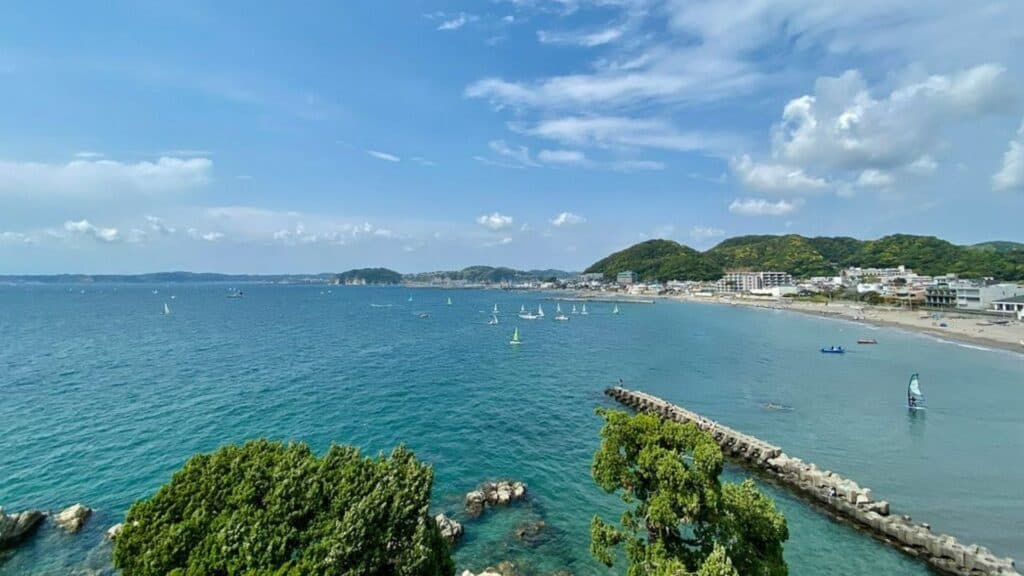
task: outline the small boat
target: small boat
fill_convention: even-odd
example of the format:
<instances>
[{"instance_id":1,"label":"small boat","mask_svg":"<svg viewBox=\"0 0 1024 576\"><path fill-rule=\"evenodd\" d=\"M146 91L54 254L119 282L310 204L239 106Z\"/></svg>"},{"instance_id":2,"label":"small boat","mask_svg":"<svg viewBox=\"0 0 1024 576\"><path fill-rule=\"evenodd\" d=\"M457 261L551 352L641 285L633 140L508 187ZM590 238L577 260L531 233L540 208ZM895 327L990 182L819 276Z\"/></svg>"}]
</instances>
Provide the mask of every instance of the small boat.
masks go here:
<instances>
[{"instance_id":1,"label":"small boat","mask_svg":"<svg viewBox=\"0 0 1024 576\"><path fill-rule=\"evenodd\" d=\"M513 345L517 345L521 344L521 342L519 336L518 327L515 327L513 335L511 340L509 343Z\"/></svg>"},{"instance_id":2,"label":"small boat","mask_svg":"<svg viewBox=\"0 0 1024 576\"><path fill-rule=\"evenodd\" d=\"M157 289L153 289L155 290L152 290L152 294L155 295L159 294L159 291Z\"/></svg>"},{"instance_id":3,"label":"small boat","mask_svg":"<svg viewBox=\"0 0 1024 576\"><path fill-rule=\"evenodd\" d=\"M176 299L176 295L172 295L170 296L171 300L175 300Z\"/></svg>"},{"instance_id":4,"label":"small boat","mask_svg":"<svg viewBox=\"0 0 1024 576\"><path fill-rule=\"evenodd\" d=\"M586 303L582 304L582 308L580 314L583 315L588 315L589 313L587 310Z\"/></svg>"},{"instance_id":5,"label":"small boat","mask_svg":"<svg viewBox=\"0 0 1024 576\"><path fill-rule=\"evenodd\" d=\"M559 321L568 321L569 317L562 313L560 313L554 317L554 320Z\"/></svg>"},{"instance_id":6,"label":"small boat","mask_svg":"<svg viewBox=\"0 0 1024 576\"><path fill-rule=\"evenodd\" d=\"M575 304L573 304L571 312L573 314L577 314L579 313Z\"/></svg>"},{"instance_id":7,"label":"small boat","mask_svg":"<svg viewBox=\"0 0 1024 576\"><path fill-rule=\"evenodd\" d=\"M171 311L168 304L165 301L163 309L163 315L170 315Z\"/></svg>"},{"instance_id":8,"label":"small boat","mask_svg":"<svg viewBox=\"0 0 1024 576\"><path fill-rule=\"evenodd\" d=\"M530 320L534 320L539 318L540 317L536 315L528 312L522 312L518 314L519 319Z\"/></svg>"},{"instance_id":9,"label":"small boat","mask_svg":"<svg viewBox=\"0 0 1024 576\"><path fill-rule=\"evenodd\" d=\"M877 340L873 338L859 338L857 341L858 344L877 344Z\"/></svg>"},{"instance_id":10,"label":"small boat","mask_svg":"<svg viewBox=\"0 0 1024 576\"><path fill-rule=\"evenodd\" d=\"M422 312L418 314L418 317L422 319L429 318L429 313L425 312Z\"/></svg>"},{"instance_id":11,"label":"small boat","mask_svg":"<svg viewBox=\"0 0 1024 576\"><path fill-rule=\"evenodd\" d=\"M494 304L492 311L492 314L495 315L499 314L498 304Z\"/></svg>"},{"instance_id":12,"label":"small boat","mask_svg":"<svg viewBox=\"0 0 1024 576\"><path fill-rule=\"evenodd\" d=\"M561 314L562 312L560 305L560 303L556 303L556 314Z\"/></svg>"},{"instance_id":13,"label":"small boat","mask_svg":"<svg viewBox=\"0 0 1024 576\"><path fill-rule=\"evenodd\" d=\"M227 296L227 298L236 299L242 298L243 296L243 292L239 290L240 291L234 291L230 292Z\"/></svg>"},{"instance_id":14,"label":"small boat","mask_svg":"<svg viewBox=\"0 0 1024 576\"><path fill-rule=\"evenodd\" d=\"M828 353L839 354L846 353L842 346L831 346L829 347L824 347L819 350L823 353Z\"/></svg>"},{"instance_id":15,"label":"small boat","mask_svg":"<svg viewBox=\"0 0 1024 576\"><path fill-rule=\"evenodd\" d=\"M497 316L493 315L492 315L491 319L488 321L488 325L497 325L499 322Z\"/></svg>"},{"instance_id":16,"label":"small boat","mask_svg":"<svg viewBox=\"0 0 1024 576\"><path fill-rule=\"evenodd\" d=\"M538 310L536 314L539 317L544 317L545 315L543 309L541 305L538 305Z\"/></svg>"},{"instance_id":17,"label":"small boat","mask_svg":"<svg viewBox=\"0 0 1024 576\"><path fill-rule=\"evenodd\" d=\"M526 313L526 309L525 305L521 305L520 311L520 314L522 314Z\"/></svg>"},{"instance_id":18,"label":"small boat","mask_svg":"<svg viewBox=\"0 0 1024 576\"><path fill-rule=\"evenodd\" d=\"M449 297L448 296L446 303L446 305L451 306L452 304L452 299Z\"/></svg>"},{"instance_id":19,"label":"small boat","mask_svg":"<svg viewBox=\"0 0 1024 576\"><path fill-rule=\"evenodd\" d=\"M912 411L926 409L925 403L925 399L920 387L919 376L917 373L913 373L908 384L907 397L907 408Z\"/></svg>"},{"instance_id":20,"label":"small boat","mask_svg":"<svg viewBox=\"0 0 1024 576\"><path fill-rule=\"evenodd\" d=\"M619 306L618 308L617 304L613 307L612 314L616 314L616 315L620 313Z\"/></svg>"},{"instance_id":21,"label":"small boat","mask_svg":"<svg viewBox=\"0 0 1024 576\"><path fill-rule=\"evenodd\" d=\"M410 295L407 300L408 302L412 302L413 301L413 297Z\"/></svg>"}]
</instances>

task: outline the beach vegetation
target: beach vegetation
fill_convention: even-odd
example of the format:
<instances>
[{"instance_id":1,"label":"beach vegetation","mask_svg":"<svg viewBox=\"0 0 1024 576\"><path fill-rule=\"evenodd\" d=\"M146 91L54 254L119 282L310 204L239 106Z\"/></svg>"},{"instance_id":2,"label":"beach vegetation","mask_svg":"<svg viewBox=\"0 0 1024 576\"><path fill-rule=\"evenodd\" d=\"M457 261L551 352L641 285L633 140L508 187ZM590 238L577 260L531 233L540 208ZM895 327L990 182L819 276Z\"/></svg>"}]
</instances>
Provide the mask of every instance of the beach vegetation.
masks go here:
<instances>
[{"instance_id":1,"label":"beach vegetation","mask_svg":"<svg viewBox=\"0 0 1024 576\"><path fill-rule=\"evenodd\" d=\"M601 443L593 458L592 477L605 492L617 493L630 508L623 513L617 527L595 515L591 525L591 553L608 567L614 564L620 551L625 552L628 576L641 576L693 574L723 576L733 575L784 576L789 572L783 556L783 544L789 536L786 520L776 509L773 501L758 490L752 480L736 483L722 482L723 454L711 436L691 423L683 424L646 413L632 415L616 410L597 409L604 422L600 433Z\"/></svg>"},{"instance_id":2,"label":"beach vegetation","mask_svg":"<svg viewBox=\"0 0 1024 576\"><path fill-rule=\"evenodd\" d=\"M323 575L386 574L398 576L451 576L455 572L448 545L428 512L433 480L432 467L418 461L412 452L401 446L386 456L365 457L353 446L334 445L320 458L305 444L258 440L239 445L228 445L212 453L193 456L154 496L137 501L130 509L114 548L114 564L125 576L176 575Z\"/></svg>"}]
</instances>

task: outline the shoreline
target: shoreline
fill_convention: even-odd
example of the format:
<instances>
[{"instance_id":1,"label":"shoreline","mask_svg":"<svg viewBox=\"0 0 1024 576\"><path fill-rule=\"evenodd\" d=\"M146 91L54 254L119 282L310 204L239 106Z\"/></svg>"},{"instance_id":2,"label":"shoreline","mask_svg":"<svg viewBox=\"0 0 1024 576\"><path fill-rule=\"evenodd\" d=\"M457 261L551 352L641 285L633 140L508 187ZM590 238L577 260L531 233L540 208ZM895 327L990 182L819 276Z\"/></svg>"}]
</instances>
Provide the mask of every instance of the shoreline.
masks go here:
<instances>
[{"instance_id":1,"label":"shoreline","mask_svg":"<svg viewBox=\"0 0 1024 576\"><path fill-rule=\"evenodd\" d=\"M829 305L809 302L785 302L777 300L756 300L737 298L727 301L715 298L705 298L684 295L659 297L668 300L682 302L715 305L732 305L783 311L885 328L892 328L918 335L926 336L959 345L975 346L1006 351L1024 355L1024 324L1013 322L1004 326L995 325L980 327L976 324L990 319L984 316L959 315L954 311L934 312L942 315L947 327L940 327L931 319L919 318L928 311L912 311L868 305L862 305L843 302ZM979 335L987 329L986 335Z\"/></svg>"}]
</instances>

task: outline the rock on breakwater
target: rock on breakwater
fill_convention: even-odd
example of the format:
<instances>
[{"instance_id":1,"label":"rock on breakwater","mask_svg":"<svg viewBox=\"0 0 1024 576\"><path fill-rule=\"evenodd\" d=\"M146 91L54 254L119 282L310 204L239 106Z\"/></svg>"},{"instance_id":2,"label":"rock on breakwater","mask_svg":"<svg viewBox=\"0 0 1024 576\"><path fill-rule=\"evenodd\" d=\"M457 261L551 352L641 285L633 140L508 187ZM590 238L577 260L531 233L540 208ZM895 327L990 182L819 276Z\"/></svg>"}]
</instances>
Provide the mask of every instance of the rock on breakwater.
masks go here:
<instances>
[{"instance_id":1,"label":"rock on breakwater","mask_svg":"<svg viewBox=\"0 0 1024 576\"><path fill-rule=\"evenodd\" d=\"M1019 576L1012 559L995 557L987 548L976 545L964 545L951 536L933 534L927 524L914 524L909 516L891 515L889 502L876 500L871 490L828 470L822 471L815 465L787 455L778 447L716 423L707 430L722 449L723 453L778 480L782 484L799 493L808 496L837 516L851 522L884 541L946 573L958 576L981 576L986 575ZM651 395L613 386L605 391L607 395L624 405L639 411L651 413L682 423L702 424L710 421L704 417Z\"/></svg>"},{"instance_id":2,"label":"rock on breakwater","mask_svg":"<svg viewBox=\"0 0 1024 576\"><path fill-rule=\"evenodd\" d=\"M46 517L43 512L36 510L29 510L9 515L4 513L3 507L0 507L0 548L12 546L31 533L42 521Z\"/></svg>"}]
</instances>

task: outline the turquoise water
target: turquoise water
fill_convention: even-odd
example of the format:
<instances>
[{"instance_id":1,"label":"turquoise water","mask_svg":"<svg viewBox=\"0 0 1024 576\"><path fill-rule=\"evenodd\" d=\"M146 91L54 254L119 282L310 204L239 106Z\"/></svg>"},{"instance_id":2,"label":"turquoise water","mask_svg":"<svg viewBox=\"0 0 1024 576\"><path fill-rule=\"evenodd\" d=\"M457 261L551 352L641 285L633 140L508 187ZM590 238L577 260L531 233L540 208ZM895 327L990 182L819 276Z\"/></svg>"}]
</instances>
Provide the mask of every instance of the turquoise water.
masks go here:
<instances>
[{"instance_id":1,"label":"turquoise water","mask_svg":"<svg viewBox=\"0 0 1024 576\"><path fill-rule=\"evenodd\" d=\"M593 304L592 315L554 323L552 303L545 321L517 321L513 314L522 303L535 308L543 295L481 291L249 286L243 300L226 300L224 285L147 286L86 286L0 287L0 503L8 509L55 509L80 501L98 509L83 531L71 537L45 526L30 542L0 560L0 574L66 574L75 567L108 567L109 551L101 532L121 519L130 502L153 492L193 453L258 436L306 441L320 451L333 442L353 443L372 453L404 442L435 467L435 509L460 515L462 495L483 480L509 476L529 483L531 502L466 522L467 536L455 554L460 572L508 558L538 572L566 568L577 574L622 574L597 565L588 557L588 525L594 512L616 519L620 504L593 485L588 470L600 423L592 408L611 405L601 390L619 379L784 447L789 453L849 476L936 529L1024 559L1019 520L1024 510L1023 356L976 350L896 331L786 313L696 304L623 305L621 316L610 315L610 305ZM789 520L791 536L785 551L793 574L927 574L925 567L820 514L782 491L767 488ZM911 418L903 407L906 378L919 370L931 409ZM513 536L518 524L542 518L549 527L539 540L523 544ZM850 347L847 355L821 355L816 349L833 343ZM485 324L495 302L503 312L499 326ZM764 410L766 401L793 406L791 413ZM856 347L856 338L870 332L879 345ZM507 341L518 324L524 344L514 349ZM160 315L165 300L173 315Z\"/></svg>"}]
</instances>

